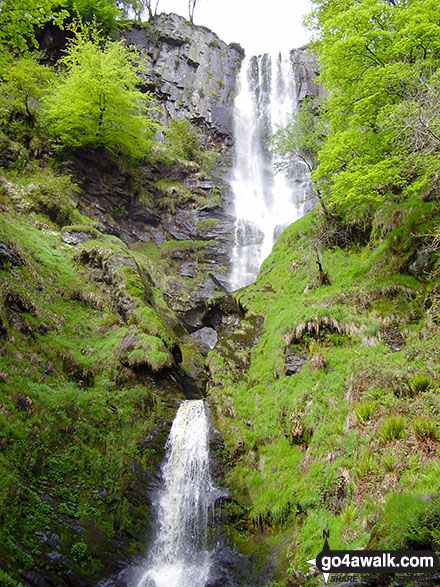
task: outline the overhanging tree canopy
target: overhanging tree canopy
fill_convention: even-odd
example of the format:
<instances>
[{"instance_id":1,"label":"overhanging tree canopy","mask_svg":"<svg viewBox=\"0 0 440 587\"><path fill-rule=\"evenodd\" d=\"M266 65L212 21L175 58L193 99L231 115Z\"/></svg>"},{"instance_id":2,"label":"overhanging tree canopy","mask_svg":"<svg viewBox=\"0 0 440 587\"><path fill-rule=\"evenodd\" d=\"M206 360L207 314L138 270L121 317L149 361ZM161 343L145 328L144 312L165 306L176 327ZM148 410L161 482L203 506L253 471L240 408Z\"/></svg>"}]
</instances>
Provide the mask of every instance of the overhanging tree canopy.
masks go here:
<instances>
[{"instance_id":1,"label":"overhanging tree canopy","mask_svg":"<svg viewBox=\"0 0 440 587\"><path fill-rule=\"evenodd\" d=\"M101 47L95 31L87 34L75 29L75 37L68 47L67 52L61 61L66 69L45 100L45 114L49 132L58 146L75 148L84 147L93 148L102 147L111 153L139 157L143 156L148 152L149 140L156 127L155 121L151 118L152 98L150 93L142 93L137 87L138 79L136 70L131 61L136 55L119 41L108 41Z\"/></svg>"},{"instance_id":2,"label":"overhanging tree canopy","mask_svg":"<svg viewBox=\"0 0 440 587\"><path fill-rule=\"evenodd\" d=\"M312 176L329 204L360 211L367 205L388 198L397 198L428 189L440 168L438 163L440 110L434 97L439 86L440 46L440 5L434 0L313 0L314 8L312 20L320 35L313 45L319 56L321 73L320 79L330 91L325 108L328 118L328 135L319 147L318 165Z\"/></svg>"}]
</instances>

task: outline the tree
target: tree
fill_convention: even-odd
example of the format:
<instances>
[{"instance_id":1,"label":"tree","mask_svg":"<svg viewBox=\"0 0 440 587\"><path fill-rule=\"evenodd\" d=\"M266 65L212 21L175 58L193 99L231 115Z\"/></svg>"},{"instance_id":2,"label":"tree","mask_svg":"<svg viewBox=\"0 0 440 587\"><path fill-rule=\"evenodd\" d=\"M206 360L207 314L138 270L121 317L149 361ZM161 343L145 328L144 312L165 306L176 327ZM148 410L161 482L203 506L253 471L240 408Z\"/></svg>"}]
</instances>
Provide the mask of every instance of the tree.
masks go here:
<instances>
[{"instance_id":1,"label":"tree","mask_svg":"<svg viewBox=\"0 0 440 587\"><path fill-rule=\"evenodd\" d=\"M304 162L311 173L316 168L319 150L326 135L326 127L325 114L322 108L321 100L309 96L302 101L298 110L295 115L286 127L278 129L270 138L270 147L277 159L275 166L277 171L282 171L287 172L298 159Z\"/></svg>"},{"instance_id":2,"label":"tree","mask_svg":"<svg viewBox=\"0 0 440 587\"><path fill-rule=\"evenodd\" d=\"M321 68L320 79L329 91L326 107L330 130L319 150L317 167L313 173L313 179L328 201L354 213L361 213L364 206L374 205L385 198L400 199L431 180L433 166L437 165L440 148L437 136L440 121L434 97L438 83L436 79L440 65L440 6L433 0L312 0L315 8L311 19L320 34L313 48L318 52Z\"/></svg>"},{"instance_id":3,"label":"tree","mask_svg":"<svg viewBox=\"0 0 440 587\"><path fill-rule=\"evenodd\" d=\"M68 47L65 55L61 61L65 67L65 71L53 88L45 103L45 112L48 130L58 147L87 148L103 147L111 153L125 155L131 157L143 157L148 150L149 140L158 124L151 118L152 105L152 96L149 92L143 93L137 88L138 79L136 70L132 63L135 54L123 45L121 41L108 41L101 47L95 28L90 28L85 31L74 27L75 38Z\"/></svg>"},{"instance_id":4,"label":"tree","mask_svg":"<svg viewBox=\"0 0 440 587\"><path fill-rule=\"evenodd\" d=\"M59 0L60 5L63 5L72 17L81 19L81 21L90 23L97 22L102 30L108 32L112 31L116 24L116 18L120 12L118 8L116 0Z\"/></svg>"},{"instance_id":5,"label":"tree","mask_svg":"<svg viewBox=\"0 0 440 587\"><path fill-rule=\"evenodd\" d=\"M1 0L0 5L0 45L15 53L23 53L28 51L29 47L37 47L36 32L47 22L52 22L56 25L61 26L68 13L57 0Z\"/></svg>"},{"instance_id":6,"label":"tree","mask_svg":"<svg viewBox=\"0 0 440 587\"><path fill-rule=\"evenodd\" d=\"M25 137L35 124L41 100L49 84L54 79L54 74L50 68L37 62L36 56L26 55L26 56L10 61L4 71L2 76L0 106L0 123L6 133L20 139Z\"/></svg>"},{"instance_id":7,"label":"tree","mask_svg":"<svg viewBox=\"0 0 440 587\"><path fill-rule=\"evenodd\" d=\"M159 2L161 0L122 0L121 4L127 17L132 13L134 14L136 20L140 22L142 21L142 17L147 10L149 20L153 18L157 13Z\"/></svg>"},{"instance_id":8,"label":"tree","mask_svg":"<svg viewBox=\"0 0 440 587\"><path fill-rule=\"evenodd\" d=\"M317 167L319 151L327 133L327 123L325 113L322 107L322 99L314 98L309 96L304 99L295 115L285 128L280 128L270 138L269 147L276 157L275 168L276 172L288 172L298 160L302 161L307 167L310 173ZM315 191L325 214L329 214L319 187L315 186Z\"/></svg>"},{"instance_id":9,"label":"tree","mask_svg":"<svg viewBox=\"0 0 440 587\"><path fill-rule=\"evenodd\" d=\"M190 21L193 25L194 23L194 13L197 0L188 0L189 18Z\"/></svg>"}]
</instances>

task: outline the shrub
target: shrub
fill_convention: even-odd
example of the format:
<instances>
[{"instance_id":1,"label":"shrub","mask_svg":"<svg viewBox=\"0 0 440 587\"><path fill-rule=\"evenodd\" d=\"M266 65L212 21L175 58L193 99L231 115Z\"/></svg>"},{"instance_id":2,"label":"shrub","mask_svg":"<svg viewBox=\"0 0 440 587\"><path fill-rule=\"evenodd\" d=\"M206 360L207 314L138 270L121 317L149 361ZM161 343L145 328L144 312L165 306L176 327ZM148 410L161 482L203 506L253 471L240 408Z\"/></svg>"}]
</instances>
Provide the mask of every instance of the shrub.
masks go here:
<instances>
[{"instance_id":1,"label":"shrub","mask_svg":"<svg viewBox=\"0 0 440 587\"><path fill-rule=\"evenodd\" d=\"M362 424L371 419L375 409L376 403L375 401L367 401L359 402L355 408L356 417L358 422Z\"/></svg>"},{"instance_id":2,"label":"shrub","mask_svg":"<svg viewBox=\"0 0 440 587\"><path fill-rule=\"evenodd\" d=\"M417 439L423 441L421 440L431 439L435 440L437 436L437 431L435 423L429 418L425 416L416 416L413 420L411 425L414 433Z\"/></svg>"},{"instance_id":3,"label":"shrub","mask_svg":"<svg viewBox=\"0 0 440 587\"><path fill-rule=\"evenodd\" d=\"M138 81L137 72L132 62L135 55L120 41L109 41L101 48L96 28L91 26L82 30L77 27L72 27L75 36L61 61L66 70L45 100L45 111L48 129L59 148L95 148L102 147L112 154L123 155L136 158L144 156L149 149L149 142L158 124L148 115L151 110L152 94L142 93L137 87Z\"/></svg>"},{"instance_id":4,"label":"shrub","mask_svg":"<svg viewBox=\"0 0 440 587\"><path fill-rule=\"evenodd\" d=\"M47 216L54 222L61 226L65 226L78 217L78 213L71 199L75 191L75 187L71 182L69 177L63 176L47 176L28 186L28 193L32 201L34 210Z\"/></svg>"},{"instance_id":5,"label":"shrub","mask_svg":"<svg viewBox=\"0 0 440 587\"><path fill-rule=\"evenodd\" d=\"M8 64L2 74L2 90L0 98L0 123L5 133L20 140L31 134L31 130L35 125L39 107L39 102L54 76L49 67L39 64L35 57L28 55Z\"/></svg>"},{"instance_id":6,"label":"shrub","mask_svg":"<svg viewBox=\"0 0 440 587\"><path fill-rule=\"evenodd\" d=\"M413 395L417 395L417 394L425 392L431 388L433 384L433 380L429 374L422 372L420 373L416 373L412 378L410 382L410 389Z\"/></svg>"},{"instance_id":7,"label":"shrub","mask_svg":"<svg viewBox=\"0 0 440 587\"><path fill-rule=\"evenodd\" d=\"M385 442L389 440L394 440L400 438L402 438L405 427L405 419L400 415L393 415L383 421L380 428L379 434L382 441Z\"/></svg>"},{"instance_id":8,"label":"shrub","mask_svg":"<svg viewBox=\"0 0 440 587\"><path fill-rule=\"evenodd\" d=\"M88 547L86 543L82 541L81 541L74 543L71 548L71 550L72 558L77 562L82 562L88 559L89 557Z\"/></svg>"},{"instance_id":9,"label":"shrub","mask_svg":"<svg viewBox=\"0 0 440 587\"><path fill-rule=\"evenodd\" d=\"M196 161L200 147L200 136L196 127L187 119L181 119L174 118L170 122L168 127L165 132L166 143L171 153L175 157L185 159L191 161Z\"/></svg>"},{"instance_id":10,"label":"shrub","mask_svg":"<svg viewBox=\"0 0 440 587\"><path fill-rule=\"evenodd\" d=\"M372 470L376 468L376 464L375 455L371 454L368 448L366 448L359 453L355 464L355 471L358 478L364 477L369 474Z\"/></svg>"}]
</instances>

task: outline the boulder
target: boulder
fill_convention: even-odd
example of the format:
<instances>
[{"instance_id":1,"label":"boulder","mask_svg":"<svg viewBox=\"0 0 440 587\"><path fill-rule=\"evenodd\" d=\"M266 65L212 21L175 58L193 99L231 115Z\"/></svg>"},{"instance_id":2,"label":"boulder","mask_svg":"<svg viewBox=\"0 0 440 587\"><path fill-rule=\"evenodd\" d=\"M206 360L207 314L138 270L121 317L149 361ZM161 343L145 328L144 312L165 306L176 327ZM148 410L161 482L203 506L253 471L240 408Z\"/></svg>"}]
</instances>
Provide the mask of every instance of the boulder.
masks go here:
<instances>
[{"instance_id":1,"label":"boulder","mask_svg":"<svg viewBox=\"0 0 440 587\"><path fill-rule=\"evenodd\" d=\"M284 367L285 375L292 375L297 373L301 370L308 359L308 354L299 352L297 352L290 347L288 347L285 352L285 360Z\"/></svg>"},{"instance_id":2,"label":"boulder","mask_svg":"<svg viewBox=\"0 0 440 587\"><path fill-rule=\"evenodd\" d=\"M75 246L81 243L85 242L94 238L94 235L90 232L79 230L67 230L62 230L61 236L61 240L66 244Z\"/></svg>"},{"instance_id":3,"label":"boulder","mask_svg":"<svg viewBox=\"0 0 440 587\"><path fill-rule=\"evenodd\" d=\"M19 254L17 253L10 247L4 243L0 243L0 266L3 266L9 264L13 266L22 266L23 262Z\"/></svg>"},{"instance_id":4,"label":"boulder","mask_svg":"<svg viewBox=\"0 0 440 587\"><path fill-rule=\"evenodd\" d=\"M212 328L208 327L204 327L197 330L190 335L196 342L199 346L202 354L206 356L211 349L214 348L218 340L218 336L216 331Z\"/></svg>"}]
</instances>

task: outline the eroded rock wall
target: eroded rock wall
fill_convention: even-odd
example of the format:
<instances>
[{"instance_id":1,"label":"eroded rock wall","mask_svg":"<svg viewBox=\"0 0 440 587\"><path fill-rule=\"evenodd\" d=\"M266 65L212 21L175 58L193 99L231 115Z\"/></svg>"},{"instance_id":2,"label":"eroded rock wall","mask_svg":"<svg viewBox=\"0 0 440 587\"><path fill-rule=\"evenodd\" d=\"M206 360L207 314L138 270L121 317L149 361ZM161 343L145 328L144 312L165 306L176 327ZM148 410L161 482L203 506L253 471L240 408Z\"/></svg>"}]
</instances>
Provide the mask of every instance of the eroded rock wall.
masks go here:
<instances>
[{"instance_id":1,"label":"eroded rock wall","mask_svg":"<svg viewBox=\"0 0 440 587\"><path fill-rule=\"evenodd\" d=\"M234 97L236 78L244 52L240 46L235 44L227 45L214 33L207 28L192 25L183 18L175 14L160 14L147 26L134 26L124 34L127 42L138 47L141 53L141 63L142 77L146 86L158 96L161 102L165 119L187 117L204 125L225 137L232 138L232 102Z\"/></svg>"}]
</instances>

